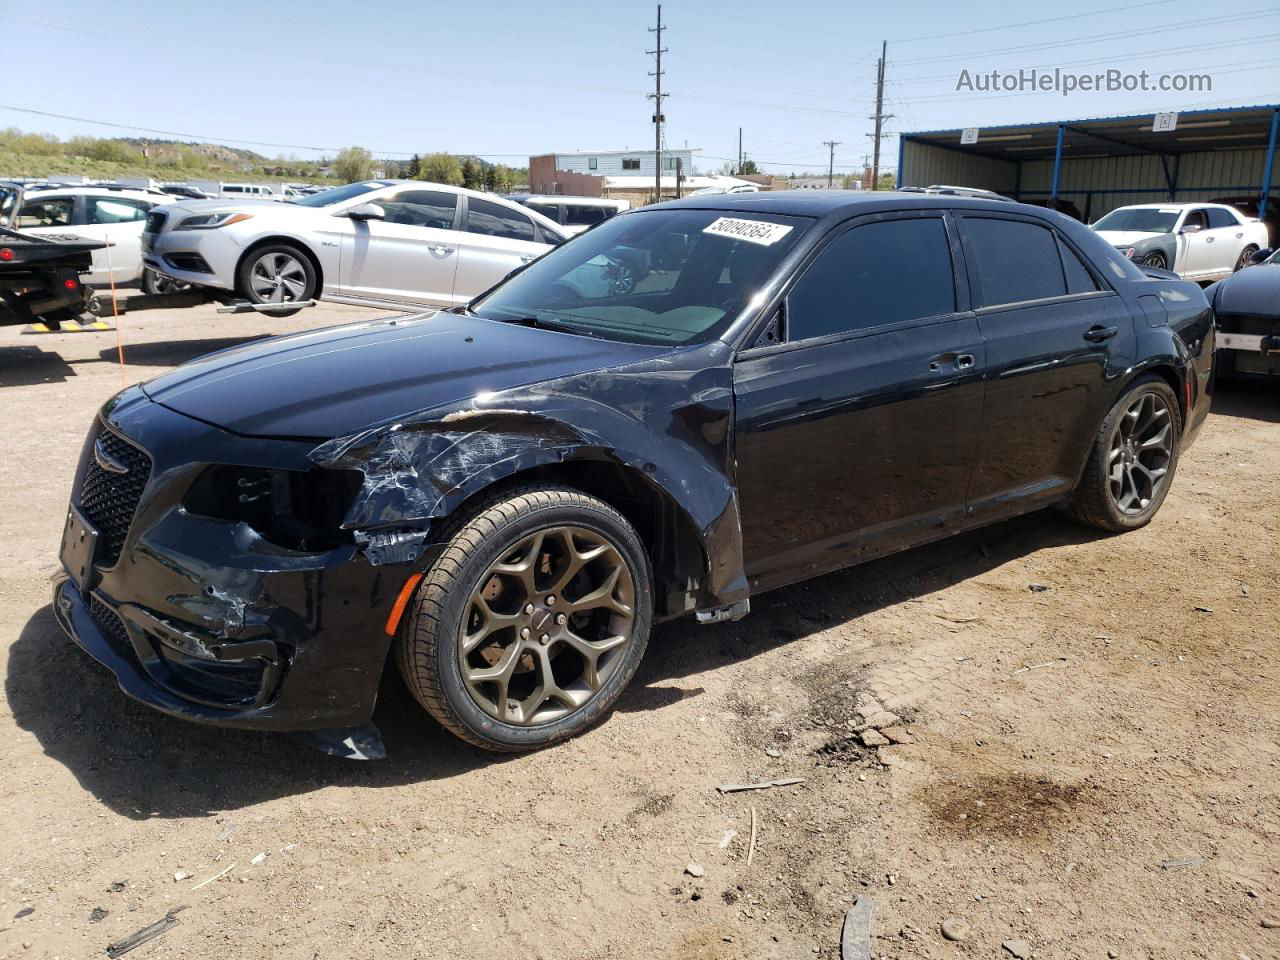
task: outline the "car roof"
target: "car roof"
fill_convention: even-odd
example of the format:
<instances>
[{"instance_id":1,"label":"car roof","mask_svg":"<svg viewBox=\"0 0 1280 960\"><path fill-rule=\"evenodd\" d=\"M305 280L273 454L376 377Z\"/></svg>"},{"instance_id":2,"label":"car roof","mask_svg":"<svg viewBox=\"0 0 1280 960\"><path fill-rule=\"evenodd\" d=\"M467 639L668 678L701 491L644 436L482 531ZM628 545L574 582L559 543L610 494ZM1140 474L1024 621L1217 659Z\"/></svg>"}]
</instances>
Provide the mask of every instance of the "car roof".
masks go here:
<instances>
[{"instance_id":1,"label":"car roof","mask_svg":"<svg viewBox=\"0 0 1280 960\"><path fill-rule=\"evenodd\" d=\"M613 198L589 197L565 195L546 195L523 194L508 198L518 202L535 201L553 203L568 203L607 206L618 206L626 201Z\"/></svg>"},{"instance_id":2,"label":"car roof","mask_svg":"<svg viewBox=\"0 0 1280 960\"><path fill-rule=\"evenodd\" d=\"M155 200L169 198L169 196L155 189L98 185L77 185L42 184L38 185L26 185L25 192L29 200L48 196L65 195L96 195L108 197L120 197Z\"/></svg>"},{"instance_id":3,"label":"car roof","mask_svg":"<svg viewBox=\"0 0 1280 960\"><path fill-rule=\"evenodd\" d=\"M1117 210L1122 209L1176 209L1181 210L1190 208L1213 207L1222 207L1228 209L1235 210L1226 204L1213 202L1197 202L1179 201L1177 202L1131 204L1116 208Z\"/></svg>"},{"instance_id":4,"label":"car roof","mask_svg":"<svg viewBox=\"0 0 1280 960\"><path fill-rule=\"evenodd\" d=\"M664 202L660 208L694 208L819 218L836 215L849 216L887 210L931 208L1007 211L1017 205L1004 200L933 193L890 191L803 190L783 190L711 195ZM1046 209L1038 207L1026 207L1042 218ZM633 213L656 208L651 205Z\"/></svg>"}]
</instances>

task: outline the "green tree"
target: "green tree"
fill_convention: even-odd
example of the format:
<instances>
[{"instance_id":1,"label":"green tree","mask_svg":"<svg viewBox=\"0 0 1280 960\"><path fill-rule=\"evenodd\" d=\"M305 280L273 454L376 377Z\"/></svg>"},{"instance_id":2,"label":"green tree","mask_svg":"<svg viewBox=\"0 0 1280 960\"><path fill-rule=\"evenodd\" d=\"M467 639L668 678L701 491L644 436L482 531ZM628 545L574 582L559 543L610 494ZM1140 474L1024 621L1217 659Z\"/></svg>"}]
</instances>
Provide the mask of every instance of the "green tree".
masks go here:
<instances>
[{"instance_id":1,"label":"green tree","mask_svg":"<svg viewBox=\"0 0 1280 960\"><path fill-rule=\"evenodd\" d=\"M878 190L891 191L896 189L896 175L893 173L881 173L878 182Z\"/></svg>"},{"instance_id":2,"label":"green tree","mask_svg":"<svg viewBox=\"0 0 1280 960\"><path fill-rule=\"evenodd\" d=\"M474 157L467 156L462 165L463 186L469 189L479 189L483 186L484 178L484 171L482 166Z\"/></svg>"},{"instance_id":3,"label":"green tree","mask_svg":"<svg viewBox=\"0 0 1280 960\"><path fill-rule=\"evenodd\" d=\"M420 164L420 172L419 179L439 183L458 186L464 184L463 166L457 157L446 153L434 153L422 158Z\"/></svg>"},{"instance_id":4,"label":"green tree","mask_svg":"<svg viewBox=\"0 0 1280 960\"><path fill-rule=\"evenodd\" d=\"M496 164L490 168L494 181L494 190L501 192L506 192L511 189L513 182L512 170L508 167L502 164Z\"/></svg>"},{"instance_id":5,"label":"green tree","mask_svg":"<svg viewBox=\"0 0 1280 960\"><path fill-rule=\"evenodd\" d=\"M745 159L738 172L740 174L755 175L759 172L756 164L753 160Z\"/></svg>"},{"instance_id":6,"label":"green tree","mask_svg":"<svg viewBox=\"0 0 1280 960\"><path fill-rule=\"evenodd\" d=\"M409 179L418 179L421 174L421 158L415 152L405 166L404 176Z\"/></svg>"},{"instance_id":7,"label":"green tree","mask_svg":"<svg viewBox=\"0 0 1280 960\"><path fill-rule=\"evenodd\" d=\"M334 162L335 175L344 182L351 182L370 179L372 173L373 157L367 149L357 146L353 146L342 149Z\"/></svg>"}]
</instances>

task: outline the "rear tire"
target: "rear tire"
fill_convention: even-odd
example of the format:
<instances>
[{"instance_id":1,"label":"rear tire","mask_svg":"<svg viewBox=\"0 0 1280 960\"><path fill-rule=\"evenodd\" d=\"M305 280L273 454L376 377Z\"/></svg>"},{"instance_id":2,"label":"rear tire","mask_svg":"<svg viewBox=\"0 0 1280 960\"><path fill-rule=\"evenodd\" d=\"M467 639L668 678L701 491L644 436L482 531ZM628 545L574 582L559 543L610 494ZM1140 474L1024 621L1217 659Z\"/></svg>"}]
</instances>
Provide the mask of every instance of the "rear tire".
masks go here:
<instances>
[{"instance_id":1,"label":"rear tire","mask_svg":"<svg viewBox=\"0 0 1280 960\"><path fill-rule=\"evenodd\" d=\"M244 257L237 271L237 292L253 304L286 304L314 300L318 287L316 270L308 255L292 244L278 243L257 248ZM291 316L301 309L284 306L272 310L266 315L277 317Z\"/></svg>"},{"instance_id":2,"label":"rear tire","mask_svg":"<svg viewBox=\"0 0 1280 960\"><path fill-rule=\"evenodd\" d=\"M1154 375L1144 375L1135 380L1104 418L1093 440L1090 456L1068 512L1078 523L1111 532L1123 532L1147 525L1159 509L1172 483L1178 460L1181 431L1181 413L1175 393L1163 379Z\"/></svg>"},{"instance_id":3,"label":"rear tire","mask_svg":"<svg viewBox=\"0 0 1280 960\"><path fill-rule=\"evenodd\" d=\"M608 504L566 487L532 487L497 494L459 522L442 553L427 572L394 645L400 672L414 697L443 727L470 744L498 752L525 752L557 743L583 732L603 718L635 674L646 647L652 620L652 575L645 547L627 520Z\"/></svg>"}]
</instances>

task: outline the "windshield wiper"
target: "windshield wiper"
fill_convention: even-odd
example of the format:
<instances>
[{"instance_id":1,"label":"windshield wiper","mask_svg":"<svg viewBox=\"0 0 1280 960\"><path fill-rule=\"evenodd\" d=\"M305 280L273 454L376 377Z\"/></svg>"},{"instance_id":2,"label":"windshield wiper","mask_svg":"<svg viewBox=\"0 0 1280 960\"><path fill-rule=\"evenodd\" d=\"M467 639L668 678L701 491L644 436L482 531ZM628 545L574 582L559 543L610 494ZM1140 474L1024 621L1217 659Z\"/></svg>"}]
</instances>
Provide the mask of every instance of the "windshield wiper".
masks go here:
<instances>
[{"instance_id":1,"label":"windshield wiper","mask_svg":"<svg viewBox=\"0 0 1280 960\"><path fill-rule=\"evenodd\" d=\"M481 317L485 319L493 319L499 322L510 323L524 326L574 334L580 334L595 338L599 335L584 327L570 323L566 323L534 316L496 317ZM482 316L472 312L468 310L469 315Z\"/></svg>"}]
</instances>

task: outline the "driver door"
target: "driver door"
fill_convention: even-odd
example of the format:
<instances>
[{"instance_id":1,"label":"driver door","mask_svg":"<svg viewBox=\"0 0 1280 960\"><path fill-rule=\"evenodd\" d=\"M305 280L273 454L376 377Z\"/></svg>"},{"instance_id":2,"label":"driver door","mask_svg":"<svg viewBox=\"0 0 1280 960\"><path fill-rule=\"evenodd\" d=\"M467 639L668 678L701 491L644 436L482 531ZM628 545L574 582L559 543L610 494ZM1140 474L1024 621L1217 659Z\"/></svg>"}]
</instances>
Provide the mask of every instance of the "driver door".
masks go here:
<instances>
[{"instance_id":1,"label":"driver door","mask_svg":"<svg viewBox=\"0 0 1280 960\"><path fill-rule=\"evenodd\" d=\"M1174 270L1185 278L1191 279L1214 272L1215 245L1209 226L1207 211L1203 208L1192 208L1185 213L1183 221L1179 228L1179 245L1183 248L1181 265ZM1200 228L1189 232L1185 229L1189 226Z\"/></svg>"},{"instance_id":2,"label":"driver door","mask_svg":"<svg viewBox=\"0 0 1280 960\"><path fill-rule=\"evenodd\" d=\"M459 259L458 231L454 228L458 210L458 195L450 192L409 187L371 201L386 212L385 219L351 220L351 228L342 234L341 280L339 291L341 295L379 300L449 307L459 301L454 296L454 283Z\"/></svg>"}]
</instances>

